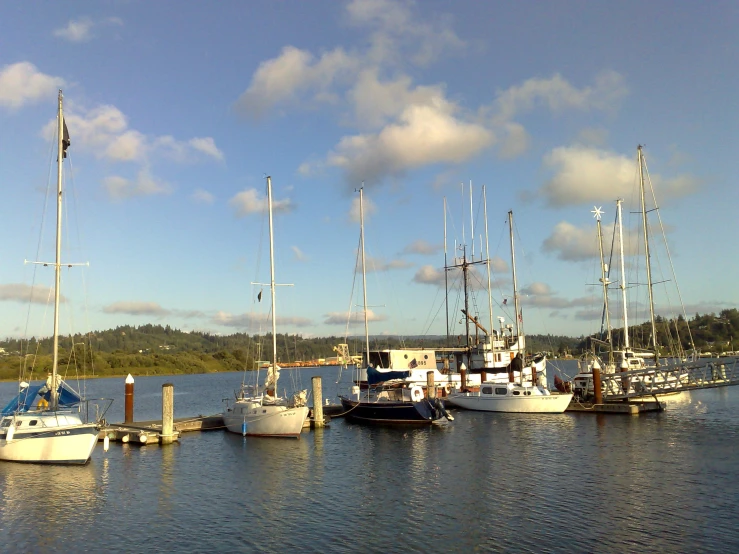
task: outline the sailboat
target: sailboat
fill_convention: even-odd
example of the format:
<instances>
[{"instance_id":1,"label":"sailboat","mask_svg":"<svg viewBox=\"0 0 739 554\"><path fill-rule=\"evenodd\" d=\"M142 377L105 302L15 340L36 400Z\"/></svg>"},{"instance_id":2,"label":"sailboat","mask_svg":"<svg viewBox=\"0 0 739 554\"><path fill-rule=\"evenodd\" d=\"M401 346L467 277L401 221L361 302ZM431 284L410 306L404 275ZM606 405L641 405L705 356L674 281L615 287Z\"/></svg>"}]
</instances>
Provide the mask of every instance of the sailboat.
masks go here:
<instances>
[{"instance_id":1,"label":"sailboat","mask_svg":"<svg viewBox=\"0 0 739 554\"><path fill-rule=\"evenodd\" d=\"M59 318L61 277L62 185L63 161L70 142L63 116L63 95L60 89L58 94L57 177L57 196L56 258L54 263L35 262L45 265L54 265L55 276L52 372L43 385L33 385L21 381L18 396L11 401L3 411L0 423L0 460L19 462L68 464L86 464L90 459L93 450L98 441L102 420L90 423L82 421L82 398L63 381L58 374L59 350Z\"/></svg>"},{"instance_id":2,"label":"sailboat","mask_svg":"<svg viewBox=\"0 0 739 554\"><path fill-rule=\"evenodd\" d=\"M604 386L606 394L625 394L632 398L638 398L639 391L648 392L645 396L652 397L671 393L670 388L679 388L680 383L688 377L687 372L683 375L674 371L666 376L656 370L668 360L660 362L660 349L657 343L657 331L654 302L650 247L650 239L648 230L645 181L646 163L641 144L637 149L637 158L639 177L640 213L642 219L644 250L651 332L651 347L637 351L632 347L630 338L626 289L622 213L622 199L616 201L616 220L619 239L620 275L619 288L621 293L623 320L622 346L618 349L614 349L614 339L610 320L608 291L610 284L608 266L605 261L602 243L602 235L600 218L602 214L600 208L593 209L597 222L601 272L601 281L603 288L603 307L606 330L606 340L592 340L605 349L608 359L604 360L594 352L587 352L584 359L580 361L581 371L573 380L573 391L580 399L588 399L594 396L594 387L593 370L597 369L600 373L607 374L633 372L622 380L609 380ZM672 358L673 362L683 357L683 353L679 352ZM654 385L659 385L659 392L651 391Z\"/></svg>"},{"instance_id":3,"label":"sailboat","mask_svg":"<svg viewBox=\"0 0 739 554\"><path fill-rule=\"evenodd\" d=\"M432 394L417 385L411 385L405 381L411 376L411 371L379 369L372 366L368 323L364 233L363 188L359 188L360 222L360 240L362 265L365 339L366 351L365 362L368 388L363 391L357 384L353 388L353 395L339 396L347 418L358 423L419 425L430 424L444 417L450 420L454 419L447 413L439 398L431 399ZM418 363L415 359L411 367L417 367Z\"/></svg>"},{"instance_id":4,"label":"sailboat","mask_svg":"<svg viewBox=\"0 0 739 554\"><path fill-rule=\"evenodd\" d=\"M267 176L270 253L270 276L272 339L272 356L263 388L243 385L237 394L233 405L227 404L223 417L226 428L231 432L249 436L299 438L301 431L308 416L309 410L306 404L306 391L300 391L289 400L278 396L277 385L281 368L277 364L277 336L276 332L274 250L271 176Z\"/></svg>"},{"instance_id":5,"label":"sailboat","mask_svg":"<svg viewBox=\"0 0 739 554\"><path fill-rule=\"evenodd\" d=\"M565 411L573 397L572 393L550 392L547 387L541 384L534 365L532 365L530 379L525 381L523 371L519 370L517 382L513 370L508 371L508 383L484 379L477 391L459 390L451 391L446 400L453 405L460 408L479 411L522 413L561 413ZM520 313L516 275L513 227L513 211L508 211L510 238L514 300L514 306L517 314L516 333L523 344L523 333L520 327ZM516 356L521 365L521 351Z\"/></svg>"}]
</instances>

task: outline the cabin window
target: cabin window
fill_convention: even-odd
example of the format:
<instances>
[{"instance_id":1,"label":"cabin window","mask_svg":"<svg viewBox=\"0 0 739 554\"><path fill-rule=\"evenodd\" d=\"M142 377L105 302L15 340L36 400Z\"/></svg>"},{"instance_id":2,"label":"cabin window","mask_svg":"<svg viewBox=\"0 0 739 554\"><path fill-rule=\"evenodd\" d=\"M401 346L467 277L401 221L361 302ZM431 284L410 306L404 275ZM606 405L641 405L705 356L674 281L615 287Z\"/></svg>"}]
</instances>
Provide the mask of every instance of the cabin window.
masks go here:
<instances>
[{"instance_id":1,"label":"cabin window","mask_svg":"<svg viewBox=\"0 0 739 554\"><path fill-rule=\"evenodd\" d=\"M428 359L428 355L424 355L424 359L427 360Z\"/></svg>"},{"instance_id":2,"label":"cabin window","mask_svg":"<svg viewBox=\"0 0 739 554\"><path fill-rule=\"evenodd\" d=\"M406 353L404 356L405 359L408 359L408 355Z\"/></svg>"},{"instance_id":3,"label":"cabin window","mask_svg":"<svg viewBox=\"0 0 739 554\"><path fill-rule=\"evenodd\" d=\"M263 409L262 413L267 413L267 410L265 409Z\"/></svg>"},{"instance_id":4,"label":"cabin window","mask_svg":"<svg viewBox=\"0 0 739 554\"><path fill-rule=\"evenodd\" d=\"M488 395L492 395L493 393L493 388L491 387L482 387L482 393Z\"/></svg>"},{"instance_id":5,"label":"cabin window","mask_svg":"<svg viewBox=\"0 0 739 554\"><path fill-rule=\"evenodd\" d=\"M2 423L0 423L0 427L5 428L5 427L9 427L11 423L11 418L7 418L2 420Z\"/></svg>"},{"instance_id":6,"label":"cabin window","mask_svg":"<svg viewBox=\"0 0 739 554\"><path fill-rule=\"evenodd\" d=\"M513 395L520 395L520 391L513 391Z\"/></svg>"},{"instance_id":7,"label":"cabin window","mask_svg":"<svg viewBox=\"0 0 739 554\"><path fill-rule=\"evenodd\" d=\"M495 390L495 394L498 395L507 395L507 388L501 387L496 387Z\"/></svg>"},{"instance_id":8,"label":"cabin window","mask_svg":"<svg viewBox=\"0 0 739 554\"><path fill-rule=\"evenodd\" d=\"M29 422L29 426L36 426L38 422L38 420L32 420Z\"/></svg>"}]
</instances>

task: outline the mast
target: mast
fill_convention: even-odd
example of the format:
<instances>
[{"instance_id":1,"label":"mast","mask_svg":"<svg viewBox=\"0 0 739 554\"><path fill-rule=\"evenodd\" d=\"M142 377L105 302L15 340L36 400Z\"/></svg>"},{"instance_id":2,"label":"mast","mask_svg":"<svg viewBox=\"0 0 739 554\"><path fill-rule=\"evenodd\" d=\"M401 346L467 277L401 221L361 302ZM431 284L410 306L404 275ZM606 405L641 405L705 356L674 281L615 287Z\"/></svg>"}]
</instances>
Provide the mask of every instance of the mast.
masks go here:
<instances>
[{"instance_id":1,"label":"mast","mask_svg":"<svg viewBox=\"0 0 739 554\"><path fill-rule=\"evenodd\" d=\"M495 348L494 341L494 335L495 329L493 325L493 309L492 300L490 260L489 240L486 197L486 189L484 184L482 190L483 197L485 228L485 240L487 264L488 293L489 313L489 330L493 368L495 367L495 361L494 352Z\"/></svg>"},{"instance_id":2,"label":"mast","mask_svg":"<svg viewBox=\"0 0 739 554\"><path fill-rule=\"evenodd\" d=\"M446 213L447 211L446 200L445 196L443 204L444 206L444 253L445 297L446 319L446 338L447 346L449 346L449 317L448 294L448 270L447 263L448 265L447 252L447 228Z\"/></svg>"},{"instance_id":3,"label":"mast","mask_svg":"<svg viewBox=\"0 0 739 554\"><path fill-rule=\"evenodd\" d=\"M644 238L646 263L647 281L649 300L651 326L652 328L652 343L655 355L655 364L659 367L659 352L657 342L657 336L654 309L653 286L651 272L651 261L649 245L647 222L647 217L643 169L644 159L641 144L638 147L638 157L641 203L642 219Z\"/></svg>"},{"instance_id":4,"label":"mast","mask_svg":"<svg viewBox=\"0 0 739 554\"><path fill-rule=\"evenodd\" d=\"M56 236L55 279L54 308L53 339L52 379L51 388L51 401L50 406L51 410L56 410L58 406L57 374L58 372L59 322L60 291L61 273L61 248L62 226L62 169L64 153L64 144L63 96L61 88L58 93L58 132L57 143L58 149L57 172L57 213Z\"/></svg>"},{"instance_id":5,"label":"mast","mask_svg":"<svg viewBox=\"0 0 739 554\"><path fill-rule=\"evenodd\" d=\"M512 273L514 300L514 308L516 313L515 317L516 321L516 329L518 349L521 353L521 338L520 323L521 315L519 311L519 303L516 272L513 225L513 214L512 210L508 212L509 218L510 248L511 247Z\"/></svg>"},{"instance_id":6,"label":"mast","mask_svg":"<svg viewBox=\"0 0 739 554\"><path fill-rule=\"evenodd\" d=\"M277 399L277 381L278 377L277 368L277 340L276 336L275 287L274 264L273 226L272 201L272 196L271 177L267 176L268 209L269 219L270 268L270 282L271 300L272 322L272 365L275 382L274 383L274 398Z\"/></svg>"},{"instance_id":7,"label":"mast","mask_svg":"<svg viewBox=\"0 0 739 554\"><path fill-rule=\"evenodd\" d=\"M601 219L602 212L600 208L596 207L593 211L597 222L597 230L599 251L600 255L601 277L600 282L601 280L603 291L603 296L607 334L607 340L609 344L609 363L612 363L613 353L612 334L609 311L608 294L608 286L610 282L607 278L606 272L607 272L604 260Z\"/></svg>"},{"instance_id":8,"label":"mast","mask_svg":"<svg viewBox=\"0 0 739 554\"><path fill-rule=\"evenodd\" d=\"M364 317L367 364L369 367L370 359L370 346L368 326L367 299L366 271L365 260L364 227L363 204L363 186L359 189L360 199L360 240L362 264L363 290L363 307Z\"/></svg>"},{"instance_id":9,"label":"mast","mask_svg":"<svg viewBox=\"0 0 739 554\"><path fill-rule=\"evenodd\" d=\"M624 349L625 351L630 349L629 340L629 333L627 309L626 287L625 278L624 250L623 239L622 212L622 199L617 199L616 203L617 207L617 215L619 232L620 266L621 276L619 286L622 296L623 313L624 335Z\"/></svg>"}]
</instances>

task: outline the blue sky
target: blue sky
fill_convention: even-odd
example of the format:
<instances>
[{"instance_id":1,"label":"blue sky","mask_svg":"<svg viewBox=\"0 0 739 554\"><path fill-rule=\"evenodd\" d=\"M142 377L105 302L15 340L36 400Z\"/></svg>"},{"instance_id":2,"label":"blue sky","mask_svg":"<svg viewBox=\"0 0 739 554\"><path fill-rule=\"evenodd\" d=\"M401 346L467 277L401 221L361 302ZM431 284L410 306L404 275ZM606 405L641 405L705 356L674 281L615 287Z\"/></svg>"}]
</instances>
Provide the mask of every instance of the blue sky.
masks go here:
<instances>
[{"instance_id":1,"label":"blue sky","mask_svg":"<svg viewBox=\"0 0 739 554\"><path fill-rule=\"evenodd\" d=\"M353 280L358 236L356 188L364 181L371 332L410 335L445 332L443 275L444 197L447 201L448 249L470 237L468 182L473 184L476 253L484 230L479 202L482 185L486 185L495 315L511 319L511 285L506 213L515 211L518 278L527 332L580 335L599 328L598 266L592 206L603 206L606 232L612 228L616 197L624 198L627 213L635 210L636 146L643 143L687 314L714 312L738 305L736 246L739 7L733 2L559 2L555 3L356 0L348 2L25 2L5 6L0 25L0 223L5 240L0 243L0 336L49 335L51 314L42 306L52 282L51 270L22 263L35 258L41 235L41 260L53 259L53 209L48 208L41 228L58 88L64 89L66 118L72 141L66 175L69 221L65 221L65 262L90 262L90 267L63 271L64 332L154 323L219 333L265 329L269 302L257 303L254 282L268 280L264 175L272 175L275 204L276 279L283 284L277 295L278 330L308 336L342 335L361 302L361 282ZM480 317L487 321L487 300L477 299ZM636 218L628 215L624 223L636 230ZM626 264L636 272L640 264L630 257Z\"/></svg>"}]
</instances>

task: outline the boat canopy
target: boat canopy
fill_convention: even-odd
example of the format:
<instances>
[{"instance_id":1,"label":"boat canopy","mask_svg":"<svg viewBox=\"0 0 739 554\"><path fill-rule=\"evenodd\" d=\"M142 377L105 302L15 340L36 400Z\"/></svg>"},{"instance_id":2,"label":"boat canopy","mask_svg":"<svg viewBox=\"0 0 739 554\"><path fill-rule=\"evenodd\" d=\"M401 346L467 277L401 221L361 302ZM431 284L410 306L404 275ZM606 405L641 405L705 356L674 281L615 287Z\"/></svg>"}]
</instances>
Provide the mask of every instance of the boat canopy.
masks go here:
<instances>
[{"instance_id":1,"label":"boat canopy","mask_svg":"<svg viewBox=\"0 0 739 554\"><path fill-rule=\"evenodd\" d=\"M47 405L51 398L50 390L44 382L43 384L30 385L23 387L19 394L8 403L2 411L0 415L9 415L15 413L19 413L26 412L34 408L34 404L42 399L46 401ZM69 407L81 401L81 397L63 381L61 380L58 391L58 399L59 407Z\"/></svg>"},{"instance_id":2,"label":"boat canopy","mask_svg":"<svg viewBox=\"0 0 739 554\"><path fill-rule=\"evenodd\" d=\"M370 365L367 369L367 380L369 385L372 385L395 379L404 379L410 376L411 372L409 371L381 371Z\"/></svg>"}]
</instances>

